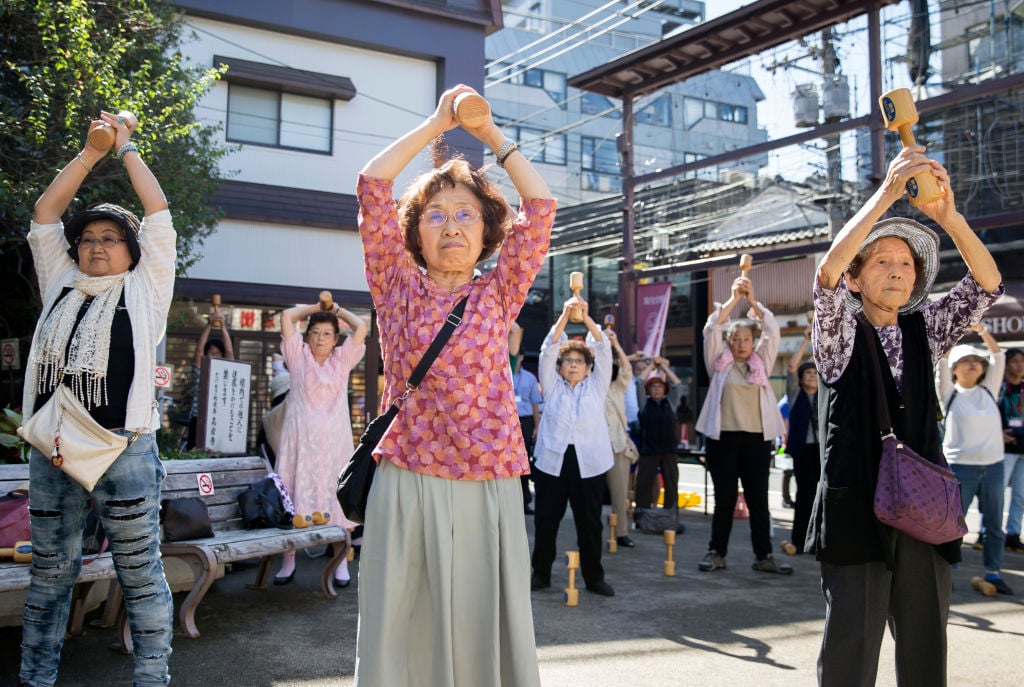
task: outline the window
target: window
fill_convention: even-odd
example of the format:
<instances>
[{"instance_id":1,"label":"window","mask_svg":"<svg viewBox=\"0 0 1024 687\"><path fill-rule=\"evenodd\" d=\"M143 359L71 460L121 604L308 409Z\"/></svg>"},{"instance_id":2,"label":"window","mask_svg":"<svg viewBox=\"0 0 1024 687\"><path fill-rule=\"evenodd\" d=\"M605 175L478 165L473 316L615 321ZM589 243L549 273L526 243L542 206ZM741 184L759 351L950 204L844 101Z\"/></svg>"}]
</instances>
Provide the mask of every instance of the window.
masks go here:
<instances>
[{"instance_id":1,"label":"window","mask_svg":"<svg viewBox=\"0 0 1024 687\"><path fill-rule=\"evenodd\" d=\"M639 110L636 115L636 119L637 123L644 123L667 127L671 127L671 96L667 94L659 97L649 104Z\"/></svg>"},{"instance_id":2,"label":"window","mask_svg":"<svg viewBox=\"0 0 1024 687\"><path fill-rule=\"evenodd\" d=\"M719 119L725 121L743 124L747 124L747 108L743 106L724 104L719 104Z\"/></svg>"},{"instance_id":3,"label":"window","mask_svg":"<svg viewBox=\"0 0 1024 687\"><path fill-rule=\"evenodd\" d=\"M567 147L565 134L546 134L544 131L522 127L512 127L515 140L519 144L524 155L533 162L562 165L567 165Z\"/></svg>"},{"instance_id":4,"label":"window","mask_svg":"<svg viewBox=\"0 0 1024 687\"><path fill-rule=\"evenodd\" d=\"M581 137L581 166L583 170L603 172L619 175L619 158L614 139L599 139L591 137Z\"/></svg>"},{"instance_id":5,"label":"window","mask_svg":"<svg viewBox=\"0 0 1024 687\"><path fill-rule=\"evenodd\" d=\"M333 107L330 99L292 94L231 83L229 87L229 99L227 123L227 141L327 153L332 150Z\"/></svg>"},{"instance_id":6,"label":"window","mask_svg":"<svg viewBox=\"0 0 1024 687\"><path fill-rule=\"evenodd\" d=\"M561 109L566 109L567 103L566 77L564 73L550 71L542 69L534 68L524 70L520 67L509 67L509 65L495 65L493 72L495 78L502 78L509 74L508 83L518 85L523 85L544 90Z\"/></svg>"},{"instance_id":7,"label":"window","mask_svg":"<svg viewBox=\"0 0 1024 687\"><path fill-rule=\"evenodd\" d=\"M582 114L589 115L597 115L605 112L604 116L616 119L621 119L621 109L607 97L589 92L585 92L581 95L580 102L580 109ZM607 110L614 108L612 112L607 112Z\"/></svg>"}]
</instances>

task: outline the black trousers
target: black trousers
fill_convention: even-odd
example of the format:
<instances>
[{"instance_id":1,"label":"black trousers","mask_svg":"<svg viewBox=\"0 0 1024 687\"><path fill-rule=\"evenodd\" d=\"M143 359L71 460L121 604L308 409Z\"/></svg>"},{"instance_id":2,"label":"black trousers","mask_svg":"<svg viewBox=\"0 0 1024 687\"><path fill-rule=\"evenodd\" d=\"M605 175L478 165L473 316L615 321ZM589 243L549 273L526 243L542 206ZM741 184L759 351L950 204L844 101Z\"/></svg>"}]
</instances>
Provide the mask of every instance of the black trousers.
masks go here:
<instances>
[{"instance_id":1,"label":"black trousers","mask_svg":"<svg viewBox=\"0 0 1024 687\"><path fill-rule=\"evenodd\" d=\"M601 518L602 500L606 481L605 474L581 479L575 447L570 444L564 456L560 475L556 477L538 470L533 472L536 492L534 551L532 557L533 573L544 580L550 580L551 568L556 556L556 542L559 525L565 514L567 504L571 506L577 534L581 573L587 586L604 580L604 572L601 564L603 523Z\"/></svg>"},{"instance_id":2,"label":"black trousers","mask_svg":"<svg viewBox=\"0 0 1024 687\"><path fill-rule=\"evenodd\" d=\"M532 454L534 445L533 438L533 434L535 423L532 415L526 416L519 416L519 420L522 434L526 448L527 455L530 457L532 467ZM532 495L528 484L533 475L523 475L521 478L524 506L528 506L532 500Z\"/></svg>"},{"instance_id":3,"label":"black trousers","mask_svg":"<svg viewBox=\"0 0 1024 687\"><path fill-rule=\"evenodd\" d=\"M803 551L810 518L820 476L821 468L819 453L821 446L817 443L806 445L804 453L798 457L794 457L794 473L797 485L797 492L791 541L799 550Z\"/></svg>"},{"instance_id":4,"label":"black trousers","mask_svg":"<svg viewBox=\"0 0 1024 687\"><path fill-rule=\"evenodd\" d=\"M733 515L738 495L737 478L742 484L748 509L752 548L757 559L763 559L772 553L768 501L769 470L771 459L771 442L765 441L761 433L731 431L721 432L719 440L707 439L707 461L714 487L715 504L709 548L724 557L727 553L729 540L733 523Z\"/></svg>"},{"instance_id":5,"label":"black trousers","mask_svg":"<svg viewBox=\"0 0 1024 687\"><path fill-rule=\"evenodd\" d=\"M664 498L663 503L665 508L678 507L678 470L677 453L673 452L641 454L638 460L634 496L637 508L649 508L656 499L655 481L660 467L664 483Z\"/></svg>"}]
</instances>

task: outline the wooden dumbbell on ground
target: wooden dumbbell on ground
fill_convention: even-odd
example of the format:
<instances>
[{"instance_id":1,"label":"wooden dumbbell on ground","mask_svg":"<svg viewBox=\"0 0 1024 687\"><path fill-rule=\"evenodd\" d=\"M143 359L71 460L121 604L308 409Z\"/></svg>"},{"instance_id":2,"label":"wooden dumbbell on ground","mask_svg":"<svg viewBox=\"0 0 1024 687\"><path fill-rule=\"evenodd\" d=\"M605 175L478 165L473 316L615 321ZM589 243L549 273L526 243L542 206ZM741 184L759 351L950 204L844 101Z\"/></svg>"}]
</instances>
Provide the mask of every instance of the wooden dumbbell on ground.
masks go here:
<instances>
[{"instance_id":1,"label":"wooden dumbbell on ground","mask_svg":"<svg viewBox=\"0 0 1024 687\"><path fill-rule=\"evenodd\" d=\"M108 150L114 145L116 138L116 133L113 127L105 123L89 131L88 141L96 148L104 151ZM133 113L126 111L120 111L117 116L125 120L125 124L132 133L138 126L138 121L136 117Z\"/></svg>"},{"instance_id":2,"label":"wooden dumbbell on ground","mask_svg":"<svg viewBox=\"0 0 1024 687\"><path fill-rule=\"evenodd\" d=\"M468 128L476 128L486 124L491 114L491 110L486 99L476 93L462 93L456 97L453 104L454 116L461 126Z\"/></svg>"},{"instance_id":3,"label":"wooden dumbbell on ground","mask_svg":"<svg viewBox=\"0 0 1024 687\"><path fill-rule=\"evenodd\" d=\"M796 546L792 543L787 540L783 540L780 545L780 547L786 554L791 555L796 555L798 550Z\"/></svg>"},{"instance_id":4,"label":"wooden dumbbell on ground","mask_svg":"<svg viewBox=\"0 0 1024 687\"><path fill-rule=\"evenodd\" d=\"M665 576L672 577L676 575L675 568L675 563L673 559L673 548L676 538L676 530L665 530L663 534L666 547L666 559L663 565L663 572Z\"/></svg>"},{"instance_id":5,"label":"wooden dumbbell on ground","mask_svg":"<svg viewBox=\"0 0 1024 687\"><path fill-rule=\"evenodd\" d=\"M568 586L564 591L564 600L566 606L574 607L578 605L579 591L575 586L575 573L579 566L579 552L575 551L570 551L566 553L566 566L569 573L568 582Z\"/></svg>"},{"instance_id":6,"label":"wooden dumbbell on ground","mask_svg":"<svg viewBox=\"0 0 1024 687\"><path fill-rule=\"evenodd\" d=\"M617 553L617 539L615 533L615 529L617 525L617 515L614 513L609 513L608 518L608 522L610 533L609 532L608 549L609 553Z\"/></svg>"},{"instance_id":7,"label":"wooden dumbbell on ground","mask_svg":"<svg viewBox=\"0 0 1024 687\"><path fill-rule=\"evenodd\" d=\"M17 541L13 547L0 548L0 558L11 558L16 563L30 563L32 558L32 547L30 541Z\"/></svg>"},{"instance_id":8,"label":"wooden dumbbell on ground","mask_svg":"<svg viewBox=\"0 0 1024 687\"><path fill-rule=\"evenodd\" d=\"M995 596L997 593L996 587L990 582L979 576L973 576L970 581L973 588L988 597Z\"/></svg>"},{"instance_id":9,"label":"wooden dumbbell on ground","mask_svg":"<svg viewBox=\"0 0 1024 687\"><path fill-rule=\"evenodd\" d=\"M920 119L910 89L900 88L888 92L879 97L879 103L886 128L898 132L904 147L917 146L912 127ZM911 204L915 206L929 203L942 197L942 191L936 178L929 170L917 175L907 182L906 189Z\"/></svg>"},{"instance_id":10,"label":"wooden dumbbell on ground","mask_svg":"<svg viewBox=\"0 0 1024 687\"><path fill-rule=\"evenodd\" d=\"M313 524L317 525L321 525L329 523L331 517L329 512L323 511L313 511L311 515L311 519Z\"/></svg>"}]
</instances>

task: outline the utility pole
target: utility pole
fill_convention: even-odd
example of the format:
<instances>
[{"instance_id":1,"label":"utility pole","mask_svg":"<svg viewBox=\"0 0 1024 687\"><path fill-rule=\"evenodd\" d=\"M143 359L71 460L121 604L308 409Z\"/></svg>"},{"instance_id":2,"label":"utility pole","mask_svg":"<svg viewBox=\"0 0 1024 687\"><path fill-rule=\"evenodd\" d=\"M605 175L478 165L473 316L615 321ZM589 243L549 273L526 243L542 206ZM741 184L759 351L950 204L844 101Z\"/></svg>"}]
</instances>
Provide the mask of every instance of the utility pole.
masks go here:
<instances>
[{"instance_id":1,"label":"utility pole","mask_svg":"<svg viewBox=\"0 0 1024 687\"><path fill-rule=\"evenodd\" d=\"M830 198L828 205L829 239L833 238L845 222L840 201L843 192L842 175L842 163L840 143L840 135L838 133L824 137L825 147L828 191ZM824 92L826 96L826 107L824 111L824 121L827 123L841 119L840 115L828 112L828 96L834 87L836 56L833 42L832 27L823 30L821 35L824 82Z\"/></svg>"}]
</instances>

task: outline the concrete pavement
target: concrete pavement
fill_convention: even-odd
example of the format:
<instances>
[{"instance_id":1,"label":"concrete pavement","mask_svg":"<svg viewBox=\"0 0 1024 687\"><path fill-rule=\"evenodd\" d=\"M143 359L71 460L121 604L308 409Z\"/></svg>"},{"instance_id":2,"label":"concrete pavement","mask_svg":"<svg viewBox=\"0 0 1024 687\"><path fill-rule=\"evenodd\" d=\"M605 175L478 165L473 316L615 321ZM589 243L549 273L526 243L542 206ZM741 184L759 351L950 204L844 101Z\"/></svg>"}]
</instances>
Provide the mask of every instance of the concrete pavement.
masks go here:
<instances>
[{"instance_id":1,"label":"concrete pavement","mask_svg":"<svg viewBox=\"0 0 1024 687\"><path fill-rule=\"evenodd\" d=\"M611 599L581 591L579 607L567 608L561 600L568 573L556 561L552 589L532 594L541 676L544 687L741 686L790 687L815 684L815 665L824 612L816 564L811 557L776 555L793 564L797 572L789 577L753 572L747 521L735 521L727 569L708 574L696 570L709 539L710 519L700 507L682 513L688 529L675 545L676 578L661 574L666 551L660 537L636 534L637 548L605 555L606 578L617 592ZM357 580L333 601L320 597L317 577L321 561L300 555L295 583L262 591L244 589L255 576L255 567L245 564L215 583L200 608L196 618L202 636L195 640L176 638L171 662L172 684L201 687L339 687L352 685L357 612ZM1017 684L1024 660L1024 555L1008 554L1004 574L1017 596L986 598L969 588L970 576L982 573L980 552L964 546L965 561L955 572L949 635L950 686L991 687ZM115 638L112 630L90 629L86 635L66 641L58 685L65 687L130 685L131 660L107 650ZM0 685L15 684L20 628L1 628L0 633ZM894 685L892 641L885 637L877 685ZM681 490L703 491L701 468L681 466ZM775 508L775 542L787 537L792 510ZM560 531L560 548L575 549L574 529L567 517ZM781 501L776 490L770 499L774 507ZM527 529L532 538L532 519L527 516Z\"/></svg>"}]
</instances>

